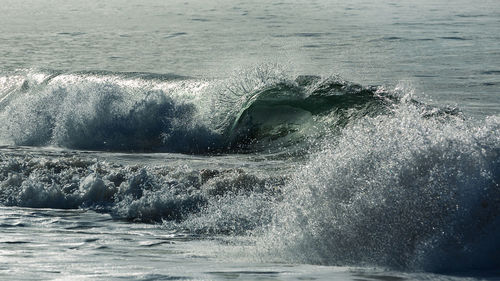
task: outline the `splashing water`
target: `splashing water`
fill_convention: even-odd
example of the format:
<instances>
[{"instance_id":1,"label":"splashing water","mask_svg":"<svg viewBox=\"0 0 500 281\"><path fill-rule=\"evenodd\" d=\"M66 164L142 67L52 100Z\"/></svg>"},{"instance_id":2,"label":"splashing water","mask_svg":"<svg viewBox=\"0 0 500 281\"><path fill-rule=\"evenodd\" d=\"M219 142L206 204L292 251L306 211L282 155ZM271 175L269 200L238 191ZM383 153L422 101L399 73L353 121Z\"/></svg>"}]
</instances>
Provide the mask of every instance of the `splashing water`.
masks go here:
<instances>
[{"instance_id":1,"label":"splashing water","mask_svg":"<svg viewBox=\"0 0 500 281\"><path fill-rule=\"evenodd\" d=\"M110 214L117 219L145 222L161 222L165 229L210 237L221 235L236 245L243 241L248 259L344 266L375 266L404 270L447 272L468 269L497 269L500 196L499 182L500 120L496 117L488 117L481 123L468 119L456 109L432 107L417 101L405 89L387 90L382 87L365 87L336 77L300 76L291 78L270 66L248 70L228 80L208 81L170 75L95 72L73 73L25 73L6 76L0 102L1 138L6 145L53 146L31 150L7 146L0 160L0 201L3 205L44 208L88 208ZM183 152L193 156L160 153L146 154L136 152ZM66 148L114 152L110 153L72 150Z\"/></svg>"}]
</instances>

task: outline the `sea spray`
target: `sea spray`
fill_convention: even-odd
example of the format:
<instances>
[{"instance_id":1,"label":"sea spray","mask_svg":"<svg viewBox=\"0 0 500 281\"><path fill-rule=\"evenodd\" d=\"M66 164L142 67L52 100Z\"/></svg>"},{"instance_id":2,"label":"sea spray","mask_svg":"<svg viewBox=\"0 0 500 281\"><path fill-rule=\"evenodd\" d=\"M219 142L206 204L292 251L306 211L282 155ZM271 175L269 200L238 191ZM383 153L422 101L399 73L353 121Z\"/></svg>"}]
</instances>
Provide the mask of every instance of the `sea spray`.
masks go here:
<instances>
[{"instance_id":1,"label":"sea spray","mask_svg":"<svg viewBox=\"0 0 500 281\"><path fill-rule=\"evenodd\" d=\"M492 237L498 237L500 201L500 120L495 117L487 118L483 125L460 118L429 118L426 111L404 102L396 108L393 114L362 119L345 128L337 140L327 142L321 152L316 154L308 164L298 169L289 182L283 189L283 200L275 206L273 222L257 235L257 249L286 262L308 263L328 265L377 266L409 270L422 270L439 272L491 268L498 268L499 243Z\"/></svg>"},{"instance_id":2,"label":"sea spray","mask_svg":"<svg viewBox=\"0 0 500 281\"><path fill-rule=\"evenodd\" d=\"M96 73L70 73L53 75L37 84L29 80L29 74L18 90L8 94L12 97L5 101L1 114L2 122L2 137L17 145L28 145L32 146L51 145L82 149L132 151L154 151L165 147L173 151L187 152L194 151L200 147L210 146L212 139L211 132L195 119L196 109L188 97L189 102L183 99L184 91L195 92L202 82L179 81L170 75L158 76L153 75ZM201 143L192 143L194 138Z\"/></svg>"}]
</instances>

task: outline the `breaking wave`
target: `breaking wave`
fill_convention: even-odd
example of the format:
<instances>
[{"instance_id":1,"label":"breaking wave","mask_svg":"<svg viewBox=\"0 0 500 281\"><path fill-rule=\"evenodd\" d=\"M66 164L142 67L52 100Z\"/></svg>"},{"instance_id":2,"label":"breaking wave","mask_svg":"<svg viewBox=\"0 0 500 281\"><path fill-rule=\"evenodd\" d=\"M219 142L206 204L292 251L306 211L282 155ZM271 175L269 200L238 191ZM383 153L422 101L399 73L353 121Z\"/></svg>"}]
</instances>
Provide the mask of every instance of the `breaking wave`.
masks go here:
<instances>
[{"instance_id":1,"label":"breaking wave","mask_svg":"<svg viewBox=\"0 0 500 281\"><path fill-rule=\"evenodd\" d=\"M23 148L20 153L15 146L4 146L0 158L0 204L11 206L62 208L87 208L108 213L118 219L160 223L170 230L210 236L217 235L244 242L247 256L283 262L357 266L377 266L407 270L442 272L481 269L499 269L500 197L500 118L491 116L480 121L470 120L456 109L431 107L414 100L403 90L387 90L381 87L365 87L333 77L302 76L291 78L272 68L256 68L226 80L210 81L175 76L134 73L27 73L5 76L0 98L1 139L6 145L53 146L85 150L127 151L128 158L146 159L127 164L103 155L104 161L93 156L105 154L54 148ZM152 165L147 155L135 152L179 152L204 155L182 155L177 163L168 157ZM278 151L299 152L300 157L293 153L277 158Z\"/></svg>"},{"instance_id":2,"label":"breaking wave","mask_svg":"<svg viewBox=\"0 0 500 281\"><path fill-rule=\"evenodd\" d=\"M287 147L323 137L364 116L373 116L388 112L398 97L380 87L365 87L334 77L301 76L290 78L270 67L261 67L243 73L232 79L210 81L170 75L135 73L87 72L63 73L26 71L2 76L3 83L0 92L0 139L3 143L27 146L57 146L75 149L112 151L153 152L208 153L248 152Z\"/></svg>"}]
</instances>

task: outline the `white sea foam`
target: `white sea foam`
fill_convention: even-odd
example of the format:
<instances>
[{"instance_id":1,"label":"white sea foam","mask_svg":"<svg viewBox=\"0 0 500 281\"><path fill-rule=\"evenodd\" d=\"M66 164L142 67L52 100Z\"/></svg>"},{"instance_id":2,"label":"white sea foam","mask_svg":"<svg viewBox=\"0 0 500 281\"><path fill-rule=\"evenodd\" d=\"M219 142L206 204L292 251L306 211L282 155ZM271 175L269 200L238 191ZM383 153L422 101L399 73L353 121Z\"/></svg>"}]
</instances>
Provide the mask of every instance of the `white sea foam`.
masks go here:
<instances>
[{"instance_id":1,"label":"white sea foam","mask_svg":"<svg viewBox=\"0 0 500 281\"><path fill-rule=\"evenodd\" d=\"M273 223L265 227L264 234L258 234L257 247L272 256L290 262L336 265L370 265L417 270L438 271L451 271L486 268L498 268L498 242L494 239L500 232L500 220L498 216L500 208L500 119L496 117L487 118L482 125L456 118L446 119L424 118L420 110L411 105L403 104L390 115L364 119L346 128L339 139L326 143L323 150L312 158L311 162L300 168L283 190L284 196L283 201L275 206Z\"/></svg>"}]
</instances>

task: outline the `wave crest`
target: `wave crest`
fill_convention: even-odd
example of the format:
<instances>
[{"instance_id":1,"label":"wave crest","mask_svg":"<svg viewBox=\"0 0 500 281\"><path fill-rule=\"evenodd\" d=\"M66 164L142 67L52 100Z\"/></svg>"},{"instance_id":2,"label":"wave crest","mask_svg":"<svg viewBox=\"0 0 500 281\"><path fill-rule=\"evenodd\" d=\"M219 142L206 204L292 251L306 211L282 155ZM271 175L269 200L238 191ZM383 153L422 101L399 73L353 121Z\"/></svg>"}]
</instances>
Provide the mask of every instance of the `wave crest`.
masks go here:
<instances>
[{"instance_id":1,"label":"wave crest","mask_svg":"<svg viewBox=\"0 0 500 281\"><path fill-rule=\"evenodd\" d=\"M379 87L366 87L345 81L337 77L300 76L294 79L288 77L274 67L260 67L231 79L219 81L207 81L169 75L97 72L63 73L33 73L4 76L10 83L1 89L0 114L0 139L9 144L32 146L42 146L51 145L76 149L117 151L156 151L190 153L258 151L268 149L274 150L292 146L305 152L308 141L324 137L340 130L347 124L363 117L390 113L391 107L399 100L396 95Z\"/></svg>"}]
</instances>

